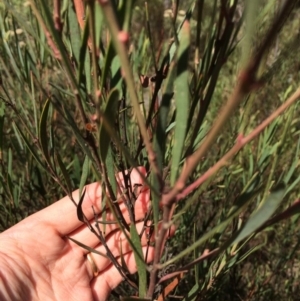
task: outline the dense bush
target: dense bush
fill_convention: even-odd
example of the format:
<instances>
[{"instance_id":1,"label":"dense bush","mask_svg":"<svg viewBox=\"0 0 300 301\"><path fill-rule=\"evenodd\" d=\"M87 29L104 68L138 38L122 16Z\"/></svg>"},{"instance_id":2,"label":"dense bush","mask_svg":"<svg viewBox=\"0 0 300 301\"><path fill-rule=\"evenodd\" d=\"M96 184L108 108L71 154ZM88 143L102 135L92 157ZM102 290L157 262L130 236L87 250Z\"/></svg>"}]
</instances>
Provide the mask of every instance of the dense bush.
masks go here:
<instances>
[{"instance_id":1,"label":"dense bush","mask_svg":"<svg viewBox=\"0 0 300 301\"><path fill-rule=\"evenodd\" d=\"M115 295L154 299L215 300L296 300L299 295L297 280L299 269L298 249L299 241L299 129L299 60L297 56L299 45L299 14L297 1L170 1L100 1L66 0L53 2L32 0L24 3L2 3L0 10L0 169L0 229L4 230L25 217L78 188L82 191L85 184L99 180L108 191L106 200L114 211L118 205L115 200L118 189L115 174L142 165L147 168L148 174L146 181L151 190L152 209L144 222L152 225L155 232L155 260L148 268L139 258L140 242L134 241L139 274L134 279L140 290L135 291L125 282L115 291ZM175 236L166 241L166 232L173 223L178 227ZM127 198L134 202L134 192L127 186ZM160 219L165 227L157 230Z\"/></svg>"}]
</instances>

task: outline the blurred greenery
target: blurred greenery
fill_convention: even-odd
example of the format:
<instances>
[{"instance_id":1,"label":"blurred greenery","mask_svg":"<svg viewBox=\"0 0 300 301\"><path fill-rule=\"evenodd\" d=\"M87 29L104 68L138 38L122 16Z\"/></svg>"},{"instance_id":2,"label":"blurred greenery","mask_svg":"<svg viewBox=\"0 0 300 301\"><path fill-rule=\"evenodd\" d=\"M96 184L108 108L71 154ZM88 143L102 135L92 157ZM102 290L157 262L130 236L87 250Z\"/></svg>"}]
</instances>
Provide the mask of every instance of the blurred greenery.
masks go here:
<instances>
[{"instance_id":1,"label":"blurred greenery","mask_svg":"<svg viewBox=\"0 0 300 301\"><path fill-rule=\"evenodd\" d=\"M88 183L99 180L106 186L112 200L117 197L117 184L114 174L143 164L148 170L147 181L151 188L152 210L148 217L156 227L166 207L157 205L174 186L191 156L196 153L220 117L240 79L239 72L254 57L285 1L203 1L108 1L111 5L101 5L97 2L87 1L84 16L79 16L74 7L76 1L62 0L58 19L53 18L54 3L43 1L15 1L0 2L0 232L33 213ZM279 223L272 223L272 218L277 217L299 199L299 158L300 136L299 102L295 102L220 168L187 196L177 201L173 220L177 227L176 235L167 241L161 261L162 267L158 273L158 280L196 260L203 254L219 248L214 255L188 267L173 290L169 292L170 280L157 284L152 299L165 300L299 300L299 273L300 269L299 248L299 210L297 202L289 218L281 218ZM188 176L186 188L217 163L236 144L238 134L249 135L299 87L300 60L298 56L300 15L298 1L290 1L295 4L290 13L285 16L282 28L259 64L257 87L244 94L237 110L233 111L213 144ZM140 285L137 293L124 281L111 297L135 295L144 299L150 280L139 257L139 243L133 226L131 230L139 271L134 281ZM117 211L112 201L111 210ZM155 154L155 161L151 155L151 149Z\"/></svg>"}]
</instances>

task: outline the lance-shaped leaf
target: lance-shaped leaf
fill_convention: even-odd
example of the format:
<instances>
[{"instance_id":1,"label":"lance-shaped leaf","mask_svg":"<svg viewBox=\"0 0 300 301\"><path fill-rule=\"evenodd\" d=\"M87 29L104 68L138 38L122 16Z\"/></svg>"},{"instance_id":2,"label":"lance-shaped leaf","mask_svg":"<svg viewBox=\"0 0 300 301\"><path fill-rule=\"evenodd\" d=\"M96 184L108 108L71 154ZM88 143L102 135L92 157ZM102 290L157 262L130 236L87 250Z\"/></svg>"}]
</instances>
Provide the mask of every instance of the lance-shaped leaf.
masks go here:
<instances>
[{"instance_id":1,"label":"lance-shaped leaf","mask_svg":"<svg viewBox=\"0 0 300 301\"><path fill-rule=\"evenodd\" d=\"M46 169L44 165L40 159L38 155L34 149L29 142L27 138L20 128L16 123L14 123L18 131L22 137L27 147L34 158L44 169Z\"/></svg>"},{"instance_id":2,"label":"lance-shaped leaf","mask_svg":"<svg viewBox=\"0 0 300 301\"><path fill-rule=\"evenodd\" d=\"M47 99L46 103L44 105L41 116L39 124L39 139L43 154L48 165L51 166L51 163L48 148L47 126L47 121L50 103L50 99Z\"/></svg>"},{"instance_id":3,"label":"lance-shaped leaf","mask_svg":"<svg viewBox=\"0 0 300 301\"><path fill-rule=\"evenodd\" d=\"M85 159L83 164L81 176L80 180L79 191L79 197L81 196L84 186L86 183L87 177L88 177L90 161L88 156L85 156Z\"/></svg>"},{"instance_id":4,"label":"lance-shaped leaf","mask_svg":"<svg viewBox=\"0 0 300 301\"><path fill-rule=\"evenodd\" d=\"M76 137L77 141L81 147L84 152L94 164L96 164L95 160L93 157L91 152L76 123L70 113L66 108L62 107L59 103L54 101L53 104L57 110L70 126L73 132Z\"/></svg>"},{"instance_id":5,"label":"lance-shaped leaf","mask_svg":"<svg viewBox=\"0 0 300 301\"><path fill-rule=\"evenodd\" d=\"M60 168L64 179L68 189L68 193L71 193L72 191L72 186L70 177L67 169L60 156L59 152L56 152L56 159Z\"/></svg>"},{"instance_id":6,"label":"lance-shaped leaf","mask_svg":"<svg viewBox=\"0 0 300 301\"><path fill-rule=\"evenodd\" d=\"M166 150L167 133L168 119L168 115L170 111L171 101L173 97L174 83L176 76L176 67L173 61L168 73L165 84L161 104L158 113L158 121L154 138L154 150L156 154L156 158L158 167L161 172L163 167ZM152 197L152 201L154 222L157 232L157 228L159 220L159 207L160 195L155 194L153 193ZM151 183L157 192L158 190L159 192L160 184L155 173L151 173L150 178ZM166 63L169 64L169 62Z\"/></svg>"},{"instance_id":7,"label":"lance-shaped leaf","mask_svg":"<svg viewBox=\"0 0 300 301\"><path fill-rule=\"evenodd\" d=\"M225 249L231 245L239 243L242 240L253 233L269 219L274 213L282 201L285 194L286 189L285 184L280 184L276 189L272 191L266 200L258 209L258 210L253 213L245 224L241 229L241 230L236 233L233 238L230 239L230 241L226 242L222 248Z\"/></svg>"},{"instance_id":8,"label":"lance-shaped leaf","mask_svg":"<svg viewBox=\"0 0 300 301\"><path fill-rule=\"evenodd\" d=\"M75 238L67 237L69 239L81 247L85 249L91 253L94 253L98 255L102 256L106 258L108 258L108 256L103 253L96 250L82 243L77 240L73 239Z\"/></svg>"},{"instance_id":9,"label":"lance-shaped leaf","mask_svg":"<svg viewBox=\"0 0 300 301\"><path fill-rule=\"evenodd\" d=\"M139 278L139 296L143 298L146 297L147 287L147 273L145 263L143 260L143 252L141 242L135 225L131 225L130 228L131 240L132 244L136 247L133 250L138 272Z\"/></svg>"},{"instance_id":10,"label":"lance-shaped leaf","mask_svg":"<svg viewBox=\"0 0 300 301\"><path fill-rule=\"evenodd\" d=\"M188 76L188 59L189 57L188 52L190 44L190 25L188 20L186 20L183 26L180 38L180 43L177 56L177 76L174 83L175 91L176 115L176 123L174 137L174 143L172 153L171 181L171 185L174 184L177 176L180 163L186 135L188 118L190 102L189 97L190 93L189 89Z\"/></svg>"},{"instance_id":11,"label":"lance-shaped leaf","mask_svg":"<svg viewBox=\"0 0 300 301\"><path fill-rule=\"evenodd\" d=\"M78 65L79 61L80 51L81 39L81 35L76 15L74 10L73 3L72 1L69 1L68 10L68 23L69 27L70 39L73 55Z\"/></svg>"},{"instance_id":12,"label":"lance-shaped leaf","mask_svg":"<svg viewBox=\"0 0 300 301\"><path fill-rule=\"evenodd\" d=\"M5 116L4 113L4 108L2 112L1 111L2 107L1 109L1 103L0 105L0 159L2 160L3 147L4 137L3 133L4 121Z\"/></svg>"},{"instance_id":13,"label":"lance-shaped leaf","mask_svg":"<svg viewBox=\"0 0 300 301\"><path fill-rule=\"evenodd\" d=\"M169 260L160 265L160 268L163 268L175 262L191 252L201 245L210 238L217 233L222 233L224 230L233 219L240 214L253 198L261 191L261 187L260 189L249 191L244 193L239 196L234 207L230 211L227 217L221 222L209 231L203 235L195 242L180 253L174 256Z\"/></svg>"},{"instance_id":14,"label":"lance-shaped leaf","mask_svg":"<svg viewBox=\"0 0 300 301\"><path fill-rule=\"evenodd\" d=\"M117 110L117 106L119 94L117 89L113 89L109 95L108 98L106 106L104 112L105 119L102 123L100 129L100 136L99 140L100 150L100 156L103 162L105 161L109 147L111 139L111 137L108 131L108 127L111 127L111 125L115 118Z\"/></svg>"},{"instance_id":15,"label":"lance-shaped leaf","mask_svg":"<svg viewBox=\"0 0 300 301\"><path fill-rule=\"evenodd\" d=\"M87 51L87 46L89 34L88 17L88 15L87 14L86 20L86 24L84 28L81 45L79 55L79 62L77 78L78 76L78 82L83 82L83 72L84 68L87 69L86 66L89 61L89 57L90 56L86 55ZM90 80L90 76L86 76L88 77L87 80Z\"/></svg>"}]
</instances>

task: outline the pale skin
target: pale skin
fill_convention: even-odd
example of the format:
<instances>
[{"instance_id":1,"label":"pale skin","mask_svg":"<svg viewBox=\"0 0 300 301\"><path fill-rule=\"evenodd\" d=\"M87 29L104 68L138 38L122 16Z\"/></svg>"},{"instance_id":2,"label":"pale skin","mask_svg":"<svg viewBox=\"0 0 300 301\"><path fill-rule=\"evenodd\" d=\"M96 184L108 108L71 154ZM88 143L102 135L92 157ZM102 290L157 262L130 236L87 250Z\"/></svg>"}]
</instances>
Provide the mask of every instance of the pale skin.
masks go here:
<instances>
[{"instance_id":1,"label":"pale skin","mask_svg":"<svg viewBox=\"0 0 300 301\"><path fill-rule=\"evenodd\" d=\"M93 257L100 271L98 276L94 277L91 265L86 258L88 251L69 240L67 236L71 237L105 254L105 249L100 243L97 237L77 218L76 209L68 196L52 205L30 216L14 226L0 234L0 300L5 301L33 300L54 301L85 301L106 300L111 292L123 279L118 271L108 258L93 253ZM125 259L131 274L136 271L134 256L128 243L115 224L106 226L106 242L116 258L120 255L120 244L122 244L122 253L126 253ZM97 213L100 213L102 195L100 183L94 183L86 186L86 192L82 207L84 214L94 226L94 214L92 210L92 205ZM135 205L136 220L143 219L148 209L150 193L148 189L143 186L139 192ZM131 184L143 184L142 178L135 169L131 174ZM129 222L129 215L123 202L121 206L125 220ZM149 248L147 259L150 262L153 258L153 248ZM146 254L147 239L143 236L142 242ZM139 232L142 228L144 223L141 221L136 224ZM78 202L79 196L78 191L73 193L74 200ZM112 213L107 213L107 220L114 220ZM139 171L145 174L145 169L140 166Z\"/></svg>"}]
</instances>

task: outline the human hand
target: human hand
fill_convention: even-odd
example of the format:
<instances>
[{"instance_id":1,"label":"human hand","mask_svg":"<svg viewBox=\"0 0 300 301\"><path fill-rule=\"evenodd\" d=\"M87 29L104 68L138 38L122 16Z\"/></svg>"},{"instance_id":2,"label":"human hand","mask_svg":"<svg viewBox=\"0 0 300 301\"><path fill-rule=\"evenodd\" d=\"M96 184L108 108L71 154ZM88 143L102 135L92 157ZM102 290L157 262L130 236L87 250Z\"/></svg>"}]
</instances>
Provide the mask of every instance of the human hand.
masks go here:
<instances>
[{"instance_id":1,"label":"human hand","mask_svg":"<svg viewBox=\"0 0 300 301\"><path fill-rule=\"evenodd\" d=\"M91 265L86 256L89 252L68 239L67 236L80 242L105 254L104 246L100 244L98 239L77 217L75 208L68 196L61 200L42 210L30 216L14 226L0 234L0 300L5 301L29 300L58 301L66 300L75 301L106 300L110 293L122 280L122 276L108 258L93 253L94 260L100 273L95 278ZM120 242L125 261L131 273L136 271L134 256L126 239L120 231L114 231L119 227L115 224L106 224L106 242L115 257L120 256ZM86 186L86 191L82 207L83 212L93 225L94 214L92 210L92 205L96 213L100 213L101 205L101 185L94 183ZM149 203L149 189L142 189L135 203L135 210L136 220L142 219L147 211ZM133 170L131 174L131 185L144 183L137 170ZM129 217L124 202L120 206L125 219L129 224ZM153 248L148 249L148 261L153 259ZM108 221L113 221L115 216L109 211L106 217ZM77 190L73 194L74 200L78 203L79 194ZM141 230L143 226L143 221L137 224L137 229ZM147 239L143 236L141 244L146 245ZM140 171L145 175L145 167L139 167Z\"/></svg>"}]
</instances>

